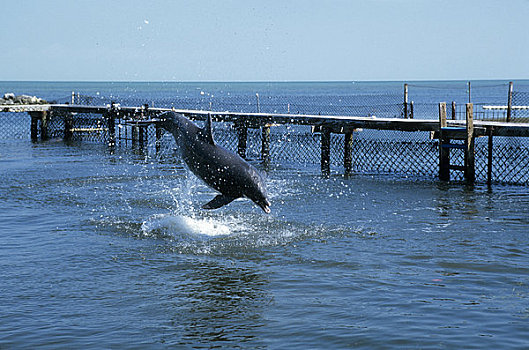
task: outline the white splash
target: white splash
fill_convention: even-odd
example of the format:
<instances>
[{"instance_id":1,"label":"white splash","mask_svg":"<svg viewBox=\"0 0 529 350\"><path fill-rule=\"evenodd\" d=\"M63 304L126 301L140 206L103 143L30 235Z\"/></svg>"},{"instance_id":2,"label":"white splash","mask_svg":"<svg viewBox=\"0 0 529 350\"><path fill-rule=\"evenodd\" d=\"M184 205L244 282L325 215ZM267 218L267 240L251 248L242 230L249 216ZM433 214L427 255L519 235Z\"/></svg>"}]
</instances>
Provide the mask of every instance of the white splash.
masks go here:
<instances>
[{"instance_id":1,"label":"white splash","mask_svg":"<svg viewBox=\"0 0 529 350\"><path fill-rule=\"evenodd\" d=\"M217 236L224 236L229 235L238 230L238 225L228 220L222 220L211 217L200 217L180 215L156 215L142 223L142 231L145 236L150 236L154 233L159 232L172 235L192 235Z\"/></svg>"},{"instance_id":2,"label":"white splash","mask_svg":"<svg viewBox=\"0 0 529 350\"><path fill-rule=\"evenodd\" d=\"M196 234L201 234L209 236L213 236L228 235L232 232L229 225L220 222L212 218L197 218L182 216L177 216L173 219L178 223L180 230Z\"/></svg>"}]
</instances>

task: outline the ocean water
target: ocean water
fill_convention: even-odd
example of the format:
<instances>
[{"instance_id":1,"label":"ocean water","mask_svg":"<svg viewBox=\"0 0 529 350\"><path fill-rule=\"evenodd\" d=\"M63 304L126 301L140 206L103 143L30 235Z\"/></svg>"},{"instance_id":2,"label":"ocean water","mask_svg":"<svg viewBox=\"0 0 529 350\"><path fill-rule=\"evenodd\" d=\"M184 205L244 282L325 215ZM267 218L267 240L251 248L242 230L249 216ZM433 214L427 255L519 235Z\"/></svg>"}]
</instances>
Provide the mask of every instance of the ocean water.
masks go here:
<instances>
[{"instance_id":1,"label":"ocean water","mask_svg":"<svg viewBox=\"0 0 529 350\"><path fill-rule=\"evenodd\" d=\"M83 142L66 145L61 140L33 143L25 139L1 139L0 144L0 238L0 348L111 348L142 349L185 348L306 349L481 348L524 349L529 348L529 193L526 186L468 187L425 179L356 175L346 178L338 174L322 179L317 167L277 163L265 174L273 212L268 215L244 198L213 212L199 209L216 194L194 177L172 153L155 156L118 147L113 153L103 145ZM363 83L282 83L213 84L179 84L185 96L218 89L217 94L255 96L255 92L298 95L332 90L331 96L347 94L353 84L371 93L400 94L403 83ZM80 83L88 94L150 96L172 95L176 87L133 83ZM68 95L77 83L0 83L3 90L55 98ZM424 97L434 100L441 89L435 88ZM499 88L506 82L482 82Z\"/></svg>"}]
</instances>

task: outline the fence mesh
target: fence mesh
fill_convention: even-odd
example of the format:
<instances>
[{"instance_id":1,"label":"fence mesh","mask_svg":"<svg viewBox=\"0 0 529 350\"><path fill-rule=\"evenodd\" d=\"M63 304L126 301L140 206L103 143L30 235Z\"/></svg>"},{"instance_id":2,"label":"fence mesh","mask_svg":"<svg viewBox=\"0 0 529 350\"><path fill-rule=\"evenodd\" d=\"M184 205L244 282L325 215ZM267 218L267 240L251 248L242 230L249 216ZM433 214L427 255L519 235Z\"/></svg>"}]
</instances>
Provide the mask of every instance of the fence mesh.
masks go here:
<instances>
[{"instance_id":1,"label":"fence mesh","mask_svg":"<svg viewBox=\"0 0 529 350\"><path fill-rule=\"evenodd\" d=\"M188 97L164 98L108 98L97 96L76 95L72 102L76 104L95 106L107 105L113 102L125 106L139 106L147 104L149 107L206 110L219 112L262 113L285 114L343 115L354 116L375 116L381 118L395 118L404 116L404 107L402 95L387 94L381 95L317 95L285 96L269 96L256 94L255 96L229 96L217 97L212 95L192 98Z\"/></svg>"},{"instance_id":2,"label":"fence mesh","mask_svg":"<svg viewBox=\"0 0 529 350\"><path fill-rule=\"evenodd\" d=\"M465 82L458 83L459 87L455 86L453 82L447 83L446 87L441 84L434 86L430 86L427 84L410 84L409 100L414 102L412 107L414 118L425 119L434 119L438 118L438 102L443 101L447 102L447 118L457 120L465 120L465 104L471 102L474 106L474 120L499 121L503 122L507 121L507 109L509 98L509 83L495 84L483 83L470 86ZM511 96L511 102L512 108L510 117L510 121L524 123L529 122L529 92L513 90Z\"/></svg>"},{"instance_id":3,"label":"fence mesh","mask_svg":"<svg viewBox=\"0 0 529 350\"><path fill-rule=\"evenodd\" d=\"M512 101L513 107L511 120L513 121L520 122L529 123L529 92L513 91Z\"/></svg>"},{"instance_id":4,"label":"fence mesh","mask_svg":"<svg viewBox=\"0 0 529 350\"><path fill-rule=\"evenodd\" d=\"M218 97L206 94L193 98L186 97L150 99L144 98L110 98L77 94L70 98L64 98L62 102L87 105L102 106L115 102L125 106L139 106L147 104L151 107L208 110L216 111L335 115L374 116L380 118L403 118L412 115L416 118L437 118L438 102L424 102L404 105L402 95L394 94L375 95L363 94L340 96L268 96L264 95L246 96L224 96ZM430 133L364 129L355 131L353 135L352 158L352 173L371 174L390 174L436 178L438 174L438 141L430 138ZM115 121L115 134L111 135L109 120L104 115L84 113L71 114L52 112L48 121L48 137L62 138L69 127L74 141L110 143L114 138L117 146L142 148L160 155L171 151L175 146L172 136L166 133L157 141L157 128L153 125L138 127L129 119L118 117ZM282 125L271 128L270 143L270 159L273 164L319 164L321 153L321 134L312 133L310 127L295 125ZM529 185L529 138L519 137L494 137L492 177L493 182ZM0 140L30 140L30 129L31 119L27 113L0 112ZM473 88L475 119L504 121L506 117L507 109L486 109L491 105L502 106L507 104L506 94L490 101L479 101L479 88ZM214 136L217 142L226 148L236 151L238 146L238 135L233 123L214 122ZM512 96L512 121L529 122L529 104L529 93L515 91ZM476 143L476 181L483 183L487 181L487 163L488 147L487 138L477 138ZM344 135L331 134L331 165L334 171L343 171L345 146ZM248 129L247 157L256 160L261 159L261 129ZM449 102L447 108L448 119L465 120L465 99L468 92L463 89L453 109ZM463 151L451 150L451 164L464 165ZM428 94L429 87L410 85L410 102L415 94ZM463 172L451 171L451 179L463 180ZM503 84L492 87L502 91L507 87Z\"/></svg>"},{"instance_id":5,"label":"fence mesh","mask_svg":"<svg viewBox=\"0 0 529 350\"><path fill-rule=\"evenodd\" d=\"M31 120L30 116L26 113L10 112L0 112L0 140L30 140L30 124Z\"/></svg>"},{"instance_id":6,"label":"fence mesh","mask_svg":"<svg viewBox=\"0 0 529 350\"><path fill-rule=\"evenodd\" d=\"M475 84L447 82L434 85L426 83L408 84L408 103L404 103L406 98L400 92L376 93L371 92L348 94L349 95L328 93L312 94L268 95L264 93L254 95L225 93L220 96L201 91L199 95L194 97L185 96L165 97L140 97L136 96L122 97L116 96L110 97L76 94L72 99L71 103L87 105L106 105L115 102L125 106L139 106L147 104L151 107L208 110L219 112L225 111L247 113L261 112L265 113L331 115L364 116L383 118L399 118L438 119L438 102L443 101L447 102L447 114L450 119L465 120L465 104L471 101L474 105L475 120L507 121L507 107L509 96L509 83L491 84L486 82ZM512 103L511 122L529 122L529 108L523 109L517 107L529 106L529 93L515 90L512 94Z\"/></svg>"}]
</instances>

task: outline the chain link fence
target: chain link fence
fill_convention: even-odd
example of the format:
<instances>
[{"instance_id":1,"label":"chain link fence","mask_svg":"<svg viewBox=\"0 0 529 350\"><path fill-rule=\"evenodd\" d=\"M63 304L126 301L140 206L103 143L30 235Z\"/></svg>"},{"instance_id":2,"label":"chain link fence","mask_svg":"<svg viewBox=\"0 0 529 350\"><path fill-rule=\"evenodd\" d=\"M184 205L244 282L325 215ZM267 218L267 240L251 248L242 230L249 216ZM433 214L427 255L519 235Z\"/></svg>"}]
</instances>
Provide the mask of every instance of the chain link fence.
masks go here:
<instances>
[{"instance_id":1,"label":"chain link fence","mask_svg":"<svg viewBox=\"0 0 529 350\"><path fill-rule=\"evenodd\" d=\"M513 91L512 101L513 107L511 120L518 122L529 123L529 92Z\"/></svg>"},{"instance_id":2,"label":"chain link fence","mask_svg":"<svg viewBox=\"0 0 529 350\"><path fill-rule=\"evenodd\" d=\"M188 97L162 98L109 98L77 94L72 97L72 103L93 106L99 106L114 103L124 106L137 106L148 105L149 107L215 111L220 112L260 113L287 114L336 115L388 118L398 118L404 116L404 107L402 95L388 94L378 95L368 94L335 96L320 95L280 96L271 96L256 94L252 96L229 96L217 97L206 93L202 96L193 98Z\"/></svg>"},{"instance_id":3,"label":"chain link fence","mask_svg":"<svg viewBox=\"0 0 529 350\"><path fill-rule=\"evenodd\" d=\"M0 140L30 140L30 127L31 119L28 113L10 112L0 112Z\"/></svg>"},{"instance_id":4,"label":"chain link fence","mask_svg":"<svg viewBox=\"0 0 529 350\"><path fill-rule=\"evenodd\" d=\"M147 104L151 107L256 113L374 116L378 118L404 118L406 110L416 118L436 118L438 113L438 103L427 103L404 106L402 96L395 94L378 95L320 96L267 96L263 95L216 97L205 94L195 98L155 99L129 98L108 98L75 94L58 102L98 106L106 106L113 102L126 106L141 106ZM353 132L352 155L352 173L376 175L383 174L430 178L437 178L439 168L438 141L430 138L430 133L364 129ZM47 128L49 137L63 138L69 129L72 141L93 142L110 144L114 139L117 146L138 148L154 156L171 154L176 146L171 135L159 130L153 125L138 126L128 118L119 115L115 120L115 134L111 136L109 118L100 114L80 113L76 114L53 112L49 116ZM312 132L310 126L290 125L272 126L270 138L270 160L272 165L291 164L319 165L321 153L321 134ZM492 177L492 182L529 185L529 138L519 137L494 137ZM31 117L26 113L0 112L0 140L30 140ZM213 122L215 141L229 149L237 152L238 142L237 130L233 123ZM487 138L477 138L476 143L476 181L484 184L487 180L487 161L488 149ZM331 134L331 169L336 173L343 172L345 147L344 135ZM496 100L475 104L476 119L502 120L507 112L499 109L496 116L482 107L488 105L506 105L506 97ZM261 159L261 130L249 128L247 140L247 158L254 160ZM465 107L460 98L453 110L448 104L448 119L465 119ZM529 105L529 93L515 91L512 96L512 106ZM528 110L513 108L512 121L518 121L527 119ZM452 150L452 164L464 165L463 151ZM463 180L462 172L452 171L452 180ZM417 90L429 88L410 85L410 97Z\"/></svg>"},{"instance_id":5,"label":"chain link fence","mask_svg":"<svg viewBox=\"0 0 529 350\"><path fill-rule=\"evenodd\" d=\"M438 119L438 105L439 101L443 101L447 102L447 115L448 119L459 120L465 120L465 103L473 103L474 107L474 119L479 120L505 122L509 119L510 122L514 122L525 123L529 122L529 92L511 90L509 84L510 83L492 84L486 82L478 84L473 84L462 82L456 87L453 82L447 83L446 87L442 84L431 86L427 84L409 84L409 99L416 102L411 103L414 117L420 119ZM511 95L511 110L509 118L508 115L509 95Z\"/></svg>"}]
</instances>

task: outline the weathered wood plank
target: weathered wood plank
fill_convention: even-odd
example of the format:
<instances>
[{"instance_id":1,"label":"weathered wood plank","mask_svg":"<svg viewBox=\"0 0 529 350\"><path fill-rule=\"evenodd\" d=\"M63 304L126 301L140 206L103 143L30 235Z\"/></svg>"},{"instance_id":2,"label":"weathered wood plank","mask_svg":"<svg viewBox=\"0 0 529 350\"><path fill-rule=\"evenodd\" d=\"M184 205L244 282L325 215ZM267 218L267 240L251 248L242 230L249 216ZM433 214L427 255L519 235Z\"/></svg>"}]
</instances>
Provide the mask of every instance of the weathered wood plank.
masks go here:
<instances>
[{"instance_id":1,"label":"weathered wood plank","mask_svg":"<svg viewBox=\"0 0 529 350\"><path fill-rule=\"evenodd\" d=\"M346 116L328 116L301 114L297 115L287 114L252 113L239 113L161 108L149 108L146 114L153 117L164 111L174 111L196 120L205 120L210 113L217 121L234 122L242 120L252 124L251 127L259 127L269 123L307 125L324 125L336 133L344 133L357 128L408 131L439 131L439 122L435 119L407 119ZM529 123L513 123L486 121L474 121L475 127L487 128L492 127L494 136L529 137ZM48 105L47 109L60 110L68 112L104 114L111 106L54 105ZM140 113L141 107L115 107L121 115L131 117ZM465 126L465 121L447 120L447 126ZM37 107L43 109L44 104Z\"/></svg>"},{"instance_id":2,"label":"weathered wood plank","mask_svg":"<svg viewBox=\"0 0 529 350\"><path fill-rule=\"evenodd\" d=\"M450 149L442 146L446 143L450 141L445 134L445 128L447 127L446 108L446 104L446 102L439 103L439 160L439 179L442 181L450 181Z\"/></svg>"},{"instance_id":3,"label":"weathered wood plank","mask_svg":"<svg viewBox=\"0 0 529 350\"><path fill-rule=\"evenodd\" d=\"M330 174L330 152L331 136L331 132L329 128L323 127L321 133L321 172L324 177L328 177Z\"/></svg>"},{"instance_id":4,"label":"weathered wood plank","mask_svg":"<svg viewBox=\"0 0 529 350\"><path fill-rule=\"evenodd\" d=\"M474 132L473 109L473 104L469 102L466 106L466 124L467 138L465 142L466 149L465 152L465 165L464 176L467 183L472 184L475 182L475 139Z\"/></svg>"},{"instance_id":5,"label":"weathered wood plank","mask_svg":"<svg viewBox=\"0 0 529 350\"><path fill-rule=\"evenodd\" d=\"M268 168L270 165L270 150L271 134L270 125L266 125L262 127L261 134L261 153L262 163L265 168Z\"/></svg>"},{"instance_id":6,"label":"weathered wood plank","mask_svg":"<svg viewBox=\"0 0 529 350\"><path fill-rule=\"evenodd\" d=\"M509 86L508 101L508 105L507 112L506 121L509 122L511 121L512 110L512 106L513 88L513 82L509 82Z\"/></svg>"},{"instance_id":7,"label":"weathered wood plank","mask_svg":"<svg viewBox=\"0 0 529 350\"><path fill-rule=\"evenodd\" d=\"M344 136L344 163L345 175L348 176L352 173L352 159L353 137L353 131L348 131Z\"/></svg>"},{"instance_id":8,"label":"weathered wood plank","mask_svg":"<svg viewBox=\"0 0 529 350\"><path fill-rule=\"evenodd\" d=\"M236 126L237 133L238 139L238 154L241 158L245 159L246 157L247 141L248 129L246 125L241 123Z\"/></svg>"},{"instance_id":9,"label":"weathered wood plank","mask_svg":"<svg viewBox=\"0 0 529 350\"><path fill-rule=\"evenodd\" d=\"M487 184L490 186L492 183L492 177L493 157L493 139L492 130L490 127L487 131L488 135L488 139L487 170Z\"/></svg>"}]
</instances>

